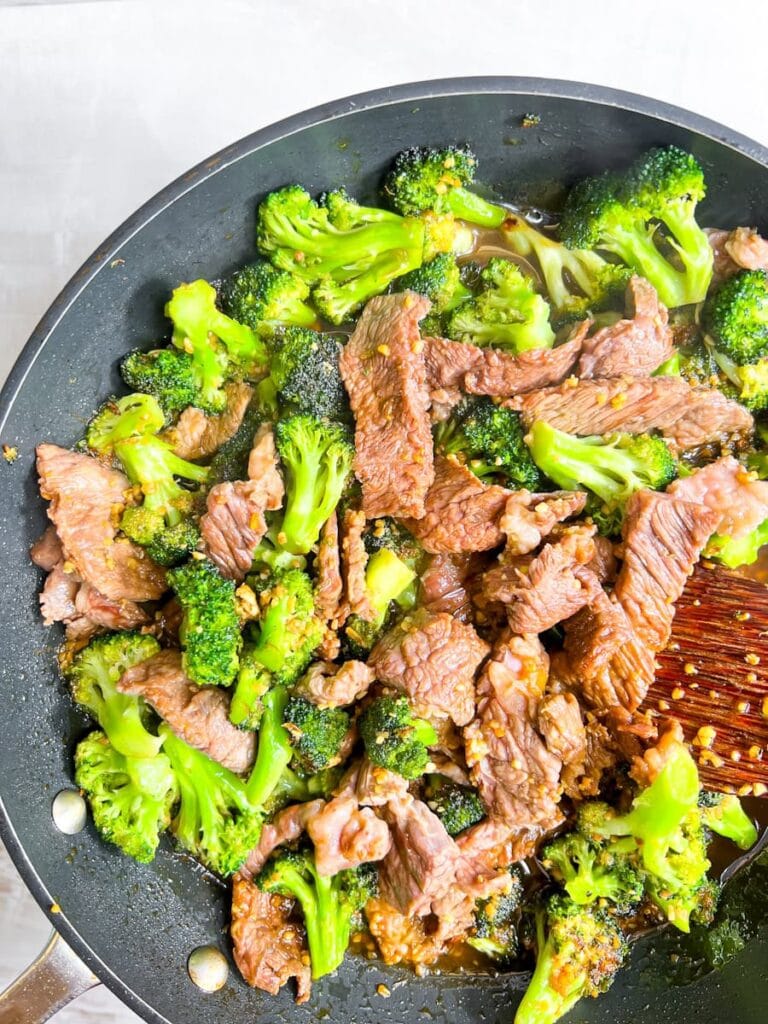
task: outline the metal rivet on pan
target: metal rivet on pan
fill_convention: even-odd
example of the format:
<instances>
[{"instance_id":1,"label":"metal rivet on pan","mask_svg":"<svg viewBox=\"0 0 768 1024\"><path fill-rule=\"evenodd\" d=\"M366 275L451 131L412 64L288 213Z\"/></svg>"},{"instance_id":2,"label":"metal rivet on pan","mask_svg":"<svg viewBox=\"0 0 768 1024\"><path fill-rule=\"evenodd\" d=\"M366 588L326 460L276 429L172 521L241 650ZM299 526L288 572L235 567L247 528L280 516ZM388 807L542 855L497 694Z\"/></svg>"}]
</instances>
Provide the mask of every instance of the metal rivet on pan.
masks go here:
<instances>
[{"instance_id":1,"label":"metal rivet on pan","mask_svg":"<svg viewBox=\"0 0 768 1024\"><path fill-rule=\"evenodd\" d=\"M86 802L78 791L70 789L64 789L57 794L52 803L52 816L54 824L59 831L67 835L73 835L78 833L85 827L87 816Z\"/></svg>"},{"instance_id":2,"label":"metal rivet on pan","mask_svg":"<svg viewBox=\"0 0 768 1024\"><path fill-rule=\"evenodd\" d=\"M202 946L193 950L188 960L187 967L190 978L195 985L203 991L209 993L215 992L222 988L227 980L229 969L228 963L222 952L214 946Z\"/></svg>"}]
</instances>

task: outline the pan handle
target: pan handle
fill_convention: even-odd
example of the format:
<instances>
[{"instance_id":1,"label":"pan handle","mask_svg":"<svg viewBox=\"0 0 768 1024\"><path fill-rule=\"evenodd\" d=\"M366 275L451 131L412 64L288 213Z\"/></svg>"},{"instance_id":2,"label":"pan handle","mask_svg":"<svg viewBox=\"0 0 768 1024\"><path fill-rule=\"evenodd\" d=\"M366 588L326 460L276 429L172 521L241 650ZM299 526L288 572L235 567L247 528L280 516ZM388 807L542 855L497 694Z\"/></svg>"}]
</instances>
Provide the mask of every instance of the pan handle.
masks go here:
<instances>
[{"instance_id":1,"label":"pan handle","mask_svg":"<svg viewBox=\"0 0 768 1024\"><path fill-rule=\"evenodd\" d=\"M45 948L17 979L0 994L0 1024L42 1024L47 1021L60 1009L80 995L99 984L97 977L81 961L54 930Z\"/></svg>"}]
</instances>

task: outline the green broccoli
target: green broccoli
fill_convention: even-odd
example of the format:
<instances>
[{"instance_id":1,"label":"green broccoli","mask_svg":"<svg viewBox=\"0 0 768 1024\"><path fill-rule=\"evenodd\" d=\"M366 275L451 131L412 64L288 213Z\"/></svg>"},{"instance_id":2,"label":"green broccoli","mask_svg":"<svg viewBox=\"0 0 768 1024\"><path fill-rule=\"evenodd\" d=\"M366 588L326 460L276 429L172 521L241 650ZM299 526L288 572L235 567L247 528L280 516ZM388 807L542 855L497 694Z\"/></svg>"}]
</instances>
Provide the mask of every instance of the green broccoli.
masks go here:
<instances>
[{"instance_id":1,"label":"green broccoli","mask_svg":"<svg viewBox=\"0 0 768 1024\"><path fill-rule=\"evenodd\" d=\"M293 761L301 774L311 775L337 764L341 761L340 752L350 728L350 715L341 708L319 708L303 697L290 695L283 716L283 723L288 733L293 749Z\"/></svg>"},{"instance_id":2,"label":"green broccoli","mask_svg":"<svg viewBox=\"0 0 768 1024\"><path fill-rule=\"evenodd\" d=\"M491 346L517 353L540 348L552 348L555 336L549 321L550 310L546 301L535 289L533 281L522 273L516 263L501 257L492 257L480 273L480 290L476 296L460 304L447 319L445 333L451 339L481 346Z\"/></svg>"},{"instance_id":3,"label":"green broccoli","mask_svg":"<svg viewBox=\"0 0 768 1024\"><path fill-rule=\"evenodd\" d=\"M351 469L354 449L343 425L320 420L310 415L294 415L278 421L275 432L276 446L283 465L286 481L286 503L278 540L281 546L293 554L307 554L316 542L323 525L337 505Z\"/></svg>"},{"instance_id":4,"label":"green broccoli","mask_svg":"<svg viewBox=\"0 0 768 1024\"><path fill-rule=\"evenodd\" d=\"M286 686L279 684L271 687L258 698L261 709L258 724L258 741L256 757L246 784L247 795L252 805L256 807L265 807L273 796L288 779L289 765L293 755L293 750L288 733L283 724L283 716L288 699Z\"/></svg>"},{"instance_id":5,"label":"green broccoli","mask_svg":"<svg viewBox=\"0 0 768 1024\"><path fill-rule=\"evenodd\" d=\"M740 799L735 795L702 790L699 799L700 810L703 827L733 841L741 850L748 850L757 842L758 834L755 824L743 808Z\"/></svg>"},{"instance_id":6,"label":"green broccoli","mask_svg":"<svg viewBox=\"0 0 768 1024\"><path fill-rule=\"evenodd\" d=\"M146 757L126 756L118 751L103 732L96 730L79 743L75 752L75 783L86 793L97 830L102 837L139 862L146 863L153 861L161 833L170 824L172 807L178 796L178 787L169 759L161 753Z\"/></svg>"},{"instance_id":7,"label":"green broccoli","mask_svg":"<svg viewBox=\"0 0 768 1024\"><path fill-rule=\"evenodd\" d=\"M542 476L525 442L525 433L518 413L498 405L488 396L466 396L453 411L450 418L435 427L435 447L441 454L458 456L479 478L490 482L497 478L501 483L536 491L542 489Z\"/></svg>"},{"instance_id":8,"label":"green broccoli","mask_svg":"<svg viewBox=\"0 0 768 1024\"><path fill-rule=\"evenodd\" d=\"M372 614L367 620L357 615L350 615L346 622L344 636L349 655L364 660L384 630L388 620L392 601L402 601L405 595L410 595L410 589L416 578L416 568L390 548L381 546L369 556L365 572L366 591Z\"/></svg>"},{"instance_id":9,"label":"green broccoli","mask_svg":"<svg viewBox=\"0 0 768 1024\"><path fill-rule=\"evenodd\" d=\"M711 347L698 340L686 345L677 347L671 357L655 370L653 376L680 376L692 386L704 385L709 386L718 386L720 382L720 370L712 353Z\"/></svg>"},{"instance_id":10,"label":"green broccoli","mask_svg":"<svg viewBox=\"0 0 768 1024\"><path fill-rule=\"evenodd\" d=\"M425 778L424 800L440 819L449 835L455 836L486 818L486 810L480 796L473 787L460 784L441 774L429 774Z\"/></svg>"},{"instance_id":11,"label":"green broccoli","mask_svg":"<svg viewBox=\"0 0 768 1024\"><path fill-rule=\"evenodd\" d=\"M148 394L131 394L118 398L110 398L100 408L88 424L85 441L88 448L100 455L112 454L118 442L138 436L155 433L162 428L165 422L165 416L156 399Z\"/></svg>"},{"instance_id":12,"label":"green broccoli","mask_svg":"<svg viewBox=\"0 0 768 1024\"><path fill-rule=\"evenodd\" d=\"M432 304L431 309L420 325L422 335L430 333L443 334L446 315L473 295L471 291L462 281L461 271L452 254L441 253L428 262L394 281L392 287L395 292L410 290L429 299Z\"/></svg>"},{"instance_id":13,"label":"green broccoli","mask_svg":"<svg viewBox=\"0 0 768 1024\"><path fill-rule=\"evenodd\" d=\"M414 716L405 696L383 696L375 700L363 711L358 720L358 728L369 760L375 764L393 771L408 779L415 779L424 774L429 763L428 747L438 742L436 732L430 723Z\"/></svg>"},{"instance_id":14,"label":"green broccoli","mask_svg":"<svg viewBox=\"0 0 768 1024\"><path fill-rule=\"evenodd\" d=\"M255 642L246 638L241 651L235 686L232 695L229 714L231 722L241 728L252 730L258 729L264 710L263 698L272 686L272 675L259 660Z\"/></svg>"},{"instance_id":15,"label":"green broccoli","mask_svg":"<svg viewBox=\"0 0 768 1024\"><path fill-rule=\"evenodd\" d=\"M221 290L222 308L228 316L259 334L271 334L276 328L292 325L303 327L313 327L317 322L317 314L306 302L309 295L309 287L304 280L285 270L281 270L265 262L256 262L245 266L235 272L225 281Z\"/></svg>"},{"instance_id":16,"label":"green broccoli","mask_svg":"<svg viewBox=\"0 0 768 1024\"><path fill-rule=\"evenodd\" d=\"M220 411L222 402L217 398L212 407L206 404L192 358L189 354L174 348L164 348L146 352L137 350L127 353L120 365L120 372L126 384L135 391L152 395L157 399L167 418L171 418L192 404L208 412Z\"/></svg>"},{"instance_id":17,"label":"green broccoli","mask_svg":"<svg viewBox=\"0 0 768 1024\"><path fill-rule=\"evenodd\" d=\"M743 536L735 537L716 533L709 538L704 553L706 557L717 561L730 568L739 568L740 566L753 564L757 559L764 545L768 543L768 518ZM761 479L768 477L768 458L764 452L751 454L747 459L747 467L750 471L757 472Z\"/></svg>"},{"instance_id":18,"label":"green broccoli","mask_svg":"<svg viewBox=\"0 0 768 1024\"><path fill-rule=\"evenodd\" d=\"M119 693L117 683L128 669L150 658L160 650L159 644L152 636L129 631L111 633L95 637L75 655L62 672L69 683L74 700L91 714L119 753L129 757L144 758L153 757L159 751L162 741L148 730L149 710L138 696Z\"/></svg>"},{"instance_id":19,"label":"green broccoli","mask_svg":"<svg viewBox=\"0 0 768 1024\"><path fill-rule=\"evenodd\" d=\"M265 579L249 577L252 587L258 591L261 608L256 637L250 649L249 658L261 664L278 683L292 684L306 668L323 635L323 625L315 615L312 582L305 572L295 569L273 573Z\"/></svg>"},{"instance_id":20,"label":"green broccoli","mask_svg":"<svg viewBox=\"0 0 768 1024\"><path fill-rule=\"evenodd\" d=\"M551 896L545 908L538 911L536 917L537 955L535 970L517 1011L514 1024L553 1024L565 1014L583 997L595 997L609 988L617 972L627 960L628 948L620 928L609 914L593 906L583 907L561 896Z\"/></svg>"},{"instance_id":21,"label":"green broccoli","mask_svg":"<svg viewBox=\"0 0 768 1024\"><path fill-rule=\"evenodd\" d=\"M274 385L279 405L292 412L310 415L316 419L328 419L345 422L351 419L349 403L339 369L339 360L342 349L340 341L330 334L295 327L289 328L275 336L271 344L270 381Z\"/></svg>"},{"instance_id":22,"label":"green broccoli","mask_svg":"<svg viewBox=\"0 0 768 1024\"><path fill-rule=\"evenodd\" d=\"M656 436L619 434L603 436L579 437L562 432L543 421L536 421L526 439L534 461L541 471L560 487L569 490L587 489L602 502L607 514L615 510L622 514L627 501L635 491L646 488L663 489L678 475L677 463L666 443Z\"/></svg>"},{"instance_id":23,"label":"green broccoli","mask_svg":"<svg viewBox=\"0 0 768 1024\"><path fill-rule=\"evenodd\" d=\"M158 532L151 534L146 543L146 551L150 558L158 564L167 567L177 566L187 559L197 547L200 540L200 533L198 528L189 518L171 526L166 526Z\"/></svg>"},{"instance_id":24,"label":"green broccoli","mask_svg":"<svg viewBox=\"0 0 768 1024\"><path fill-rule=\"evenodd\" d=\"M702 301L706 296L712 274L713 254L708 238L695 220L696 204L706 193L703 171L693 156L674 146L651 150L641 157L622 175L606 174L579 182L568 195L561 219L561 236L567 246L576 249L601 249L614 254L653 284L662 302L672 308ZM667 230L663 241L668 253L658 243L658 222Z\"/></svg>"},{"instance_id":25,"label":"green broccoli","mask_svg":"<svg viewBox=\"0 0 768 1024\"><path fill-rule=\"evenodd\" d=\"M737 365L754 364L768 355L768 273L762 270L741 270L723 283L706 302L703 313L704 324L717 349Z\"/></svg>"},{"instance_id":26,"label":"green broccoli","mask_svg":"<svg viewBox=\"0 0 768 1024\"><path fill-rule=\"evenodd\" d=\"M522 878L519 871L513 867L509 871L510 880L508 889L499 892L487 899L479 900L474 915L474 922L468 944L492 959L504 962L514 959L519 954L519 943L518 928L523 890Z\"/></svg>"},{"instance_id":27,"label":"green broccoli","mask_svg":"<svg viewBox=\"0 0 768 1024\"><path fill-rule=\"evenodd\" d=\"M168 726L162 724L160 731L164 745L164 750L178 781L180 802L170 827L176 839L183 848L211 870L224 877L231 875L240 867L259 839L263 820L262 812L249 799L245 782L232 772L175 736Z\"/></svg>"},{"instance_id":28,"label":"green broccoli","mask_svg":"<svg viewBox=\"0 0 768 1024\"><path fill-rule=\"evenodd\" d=\"M378 877L375 865L363 865L355 869L347 869L331 876L322 876L318 872L312 852L308 849L291 850L283 848L277 851L267 863L257 878L257 883L262 890L295 898L301 907L306 930L313 979L317 979L335 971L342 961L349 943L353 917L378 891Z\"/></svg>"},{"instance_id":29,"label":"green broccoli","mask_svg":"<svg viewBox=\"0 0 768 1024\"><path fill-rule=\"evenodd\" d=\"M405 215L416 215L429 211L451 215L479 226L495 228L501 225L508 213L504 207L488 202L468 188L474 181L477 165L476 155L466 146L448 146L441 148L413 147L398 154L383 186L384 193L397 211Z\"/></svg>"},{"instance_id":30,"label":"green broccoli","mask_svg":"<svg viewBox=\"0 0 768 1024\"><path fill-rule=\"evenodd\" d=\"M234 434L218 448L212 457L209 464L208 484L211 485L225 481L248 480L248 462L253 445L254 435L265 418L257 402L253 399L246 410L240 425Z\"/></svg>"},{"instance_id":31,"label":"green broccoli","mask_svg":"<svg viewBox=\"0 0 768 1024\"><path fill-rule=\"evenodd\" d=\"M616 852L607 846L592 842L579 832L572 832L552 840L544 847L541 857L543 865L551 876L564 887L570 899L581 905L593 903L606 898L625 911L641 901L644 891L643 879L629 856Z\"/></svg>"},{"instance_id":32,"label":"green broccoli","mask_svg":"<svg viewBox=\"0 0 768 1024\"><path fill-rule=\"evenodd\" d=\"M207 560L193 558L184 564L169 571L168 582L175 592L183 611L182 624L179 635L181 643L184 670L191 680L201 685L209 684L227 686L233 681L237 671L239 653L242 641L235 597L235 584L221 576L215 566Z\"/></svg>"}]
</instances>

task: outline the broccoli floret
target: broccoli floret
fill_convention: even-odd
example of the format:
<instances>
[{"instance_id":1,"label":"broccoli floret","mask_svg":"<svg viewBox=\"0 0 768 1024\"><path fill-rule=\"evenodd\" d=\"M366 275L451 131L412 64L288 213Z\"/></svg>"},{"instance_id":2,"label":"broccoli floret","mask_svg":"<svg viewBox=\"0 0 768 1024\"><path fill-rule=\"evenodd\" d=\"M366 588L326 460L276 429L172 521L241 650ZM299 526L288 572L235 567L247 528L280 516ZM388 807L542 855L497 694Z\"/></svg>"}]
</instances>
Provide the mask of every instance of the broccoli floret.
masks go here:
<instances>
[{"instance_id":1,"label":"broccoli floret","mask_svg":"<svg viewBox=\"0 0 768 1024\"><path fill-rule=\"evenodd\" d=\"M249 800L245 782L228 769L176 737L165 724L160 729L164 744L164 750L178 781L180 800L171 828L178 843L208 868L225 878L239 868L259 839L264 815Z\"/></svg>"},{"instance_id":2,"label":"broccoli floret","mask_svg":"<svg viewBox=\"0 0 768 1024\"><path fill-rule=\"evenodd\" d=\"M703 318L705 327L718 349L736 364L741 365L755 363L768 354L768 274L762 270L741 270L723 283L708 300L704 307Z\"/></svg>"},{"instance_id":3,"label":"broccoli floret","mask_svg":"<svg viewBox=\"0 0 768 1024\"><path fill-rule=\"evenodd\" d=\"M241 651L235 687L232 694L229 716L234 725L251 730L258 729L264 710L263 698L272 685L272 676L259 660L254 642L246 640Z\"/></svg>"},{"instance_id":4,"label":"broccoli floret","mask_svg":"<svg viewBox=\"0 0 768 1024\"><path fill-rule=\"evenodd\" d=\"M492 228L500 226L508 212L505 208L487 201L469 189L473 183L477 167L476 155L466 146L449 146L442 148L413 147L398 154L383 186L384 193L397 211L405 215L417 215L430 210L440 214L449 214L477 225Z\"/></svg>"},{"instance_id":5,"label":"broccoli floret","mask_svg":"<svg viewBox=\"0 0 768 1024\"><path fill-rule=\"evenodd\" d=\"M355 869L346 869L332 876L322 876L318 872L312 852L306 848L297 850L281 849L269 860L257 878L257 883L262 890L295 898L301 907L306 930L313 979L317 979L335 971L342 961L349 942L353 916L378 892L377 869L372 865L363 865Z\"/></svg>"},{"instance_id":6,"label":"broccoli floret","mask_svg":"<svg viewBox=\"0 0 768 1024\"><path fill-rule=\"evenodd\" d=\"M671 308L704 300L712 276L713 254L706 235L695 221L696 203L704 197L706 189L702 169L693 156L674 146L662 149L653 149L640 158L622 175L607 174L581 181L570 192L562 214L561 235L566 245L575 249L601 249L613 253L653 284L662 302ZM657 242L656 224L664 224L666 234L663 240L669 252L664 252Z\"/></svg>"},{"instance_id":7,"label":"broccoli floret","mask_svg":"<svg viewBox=\"0 0 768 1024\"><path fill-rule=\"evenodd\" d=\"M490 482L496 477L503 483L511 482L515 486L535 491L542 489L542 477L525 441L525 433L518 413L495 404L489 396L467 396L454 410L448 420L438 426L435 431L435 448L443 454L457 456L479 477Z\"/></svg>"},{"instance_id":8,"label":"broccoli floret","mask_svg":"<svg viewBox=\"0 0 768 1024\"><path fill-rule=\"evenodd\" d=\"M681 377L693 386L703 385L714 386L719 385L720 370L709 346L700 341L696 341L690 344L676 348L672 356L655 370L653 376L659 376L668 375Z\"/></svg>"},{"instance_id":9,"label":"broccoli floret","mask_svg":"<svg viewBox=\"0 0 768 1024\"><path fill-rule=\"evenodd\" d=\"M156 654L160 648L158 642L151 636L129 631L111 633L93 638L86 646L75 655L64 670L65 677L69 683L74 700L83 707L95 718L113 746L123 755L140 758L154 756L160 748L162 741L147 729L148 708L138 696L119 693L117 684L124 672Z\"/></svg>"},{"instance_id":10,"label":"broccoli floret","mask_svg":"<svg viewBox=\"0 0 768 1024\"><path fill-rule=\"evenodd\" d=\"M146 351L134 350L125 357L120 366L120 372L126 384L135 391L153 395L169 419L191 404L210 412L220 411L221 403L218 398L212 407L206 404L191 355L173 348Z\"/></svg>"},{"instance_id":11,"label":"broccoli floret","mask_svg":"<svg viewBox=\"0 0 768 1024\"><path fill-rule=\"evenodd\" d=\"M182 607L183 616L179 635L182 647L183 668L190 679L200 685L209 684L227 686L233 681L238 668L238 657L242 641L236 605L234 582L220 575L215 566L207 560L193 558L184 564L169 571L168 580Z\"/></svg>"},{"instance_id":12,"label":"broccoli floret","mask_svg":"<svg viewBox=\"0 0 768 1024\"><path fill-rule=\"evenodd\" d=\"M509 874L509 888L499 892L488 899L478 901L474 917L474 923L468 943L474 948L495 960L508 961L516 957L519 951L518 928L523 887L520 874L516 868L511 868Z\"/></svg>"},{"instance_id":13,"label":"broccoli floret","mask_svg":"<svg viewBox=\"0 0 768 1024\"><path fill-rule=\"evenodd\" d=\"M720 379L714 382L727 397L736 400L753 412L761 412L768 409L768 354L756 362L739 365L722 351L712 348L712 358L720 372Z\"/></svg>"},{"instance_id":14,"label":"broccoli floret","mask_svg":"<svg viewBox=\"0 0 768 1024\"><path fill-rule=\"evenodd\" d=\"M168 758L162 752L148 757L130 757L118 752L102 731L95 731L79 743L75 752L75 783L86 793L96 827L102 838L116 845L125 853L142 863L153 861L161 833L169 826L172 807L178 797L178 786Z\"/></svg>"},{"instance_id":15,"label":"broccoli floret","mask_svg":"<svg viewBox=\"0 0 768 1024\"><path fill-rule=\"evenodd\" d=\"M515 263L502 257L492 257L480 273L480 290L476 296L458 306L447 319L445 331L448 338L481 346L491 346L518 353L532 349L552 347L555 336L549 322L549 305L535 289L533 281L524 275Z\"/></svg>"},{"instance_id":16,"label":"broccoli floret","mask_svg":"<svg viewBox=\"0 0 768 1024\"><path fill-rule=\"evenodd\" d=\"M332 335L301 328L288 328L273 339L270 367L270 379L275 388L278 402L293 412L307 414L317 419L326 418L339 421L349 421L351 417L348 399L339 369L339 360L342 349L340 341Z\"/></svg>"},{"instance_id":17,"label":"broccoli floret","mask_svg":"<svg viewBox=\"0 0 768 1024\"><path fill-rule=\"evenodd\" d=\"M533 424L527 439L533 459L541 471L560 487L569 490L587 489L599 499L608 510L623 509L630 496L636 491L644 488L663 489L677 476L677 463L665 442L660 438L648 435L634 435L622 434L602 436L579 437L559 431L542 420Z\"/></svg>"},{"instance_id":18,"label":"broccoli floret","mask_svg":"<svg viewBox=\"0 0 768 1024\"><path fill-rule=\"evenodd\" d=\"M440 819L449 835L455 836L481 821L487 814L480 796L473 787L460 784L440 774L430 774L425 777L424 797L427 804Z\"/></svg>"},{"instance_id":19,"label":"broccoli floret","mask_svg":"<svg viewBox=\"0 0 768 1024\"><path fill-rule=\"evenodd\" d=\"M304 280L285 270L281 270L266 262L257 262L243 267L234 273L225 281L221 291L222 306L225 313L230 317L260 334L271 334L276 328L291 325L302 327L310 327L317 323L317 314L306 302L309 295L309 287Z\"/></svg>"},{"instance_id":20,"label":"broccoli floret","mask_svg":"<svg viewBox=\"0 0 768 1024\"><path fill-rule=\"evenodd\" d=\"M609 988L617 972L625 963L628 952L627 944L618 925L606 912L592 906L583 907L560 895L549 898L546 908L538 911L536 917L537 955L535 970L515 1016L515 1024L554 1024L583 997L595 997Z\"/></svg>"},{"instance_id":21,"label":"broccoli floret","mask_svg":"<svg viewBox=\"0 0 768 1024\"><path fill-rule=\"evenodd\" d=\"M337 765L311 775L301 775L289 767L284 769L277 784L272 791L265 804L265 810L270 816L290 804L309 801L318 798L330 799L338 788L344 775L345 770L342 765Z\"/></svg>"},{"instance_id":22,"label":"broccoli floret","mask_svg":"<svg viewBox=\"0 0 768 1024\"><path fill-rule=\"evenodd\" d=\"M172 567L180 564L187 559L196 548L200 540L200 534L196 525L190 520L184 520L176 524L163 528L152 536L146 544L147 553L151 559L161 566Z\"/></svg>"},{"instance_id":23,"label":"broccoli floret","mask_svg":"<svg viewBox=\"0 0 768 1024\"><path fill-rule=\"evenodd\" d=\"M350 657L357 657L364 660L384 630L388 620L391 602L403 599L416 578L416 570L413 563L409 564L389 547L380 547L369 557L365 572L366 590L372 614L368 620L352 614L345 624L345 637Z\"/></svg>"},{"instance_id":24,"label":"broccoli floret","mask_svg":"<svg viewBox=\"0 0 768 1024\"><path fill-rule=\"evenodd\" d=\"M290 695L283 716L283 723L289 735L293 751L293 759L300 773L309 775L333 766L341 761L340 751L350 728L350 715L341 708L319 708L303 697Z\"/></svg>"},{"instance_id":25,"label":"broccoli floret","mask_svg":"<svg viewBox=\"0 0 768 1024\"><path fill-rule=\"evenodd\" d=\"M429 314L421 323L422 335L429 333L442 334L445 316L469 298L473 293L462 283L461 272L453 255L448 253L441 253L420 267L397 279L392 287L395 292L410 290L429 299L432 304Z\"/></svg>"},{"instance_id":26,"label":"broccoli floret","mask_svg":"<svg viewBox=\"0 0 768 1024\"><path fill-rule=\"evenodd\" d=\"M292 684L306 668L323 635L323 625L315 615L312 582L305 572L294 569L274 573L265 579L252 580L254 588L258 589L261 608L257 637L248 656L263 665L278 683Z\"/></svg>"},{"instance_id":27,"label":"broccoli floret","mask_svg":"<svg viewBox=\"0 0 768 1024\"><path fill-rule=\"evenodd\" d=\"M502 229L506 243L518 255L535 261L541 274L550 303L560 316L568 320L586 316L588 312L601 309L623 295L631 272L625 267L609 263L596 253L586 249L571 249L543 234L519 216L511 215L505 221Z\"/></svg>"},{"instance_id":28,"label":"broccoli floret","mask_svg":"<svg viewBox=\"0 0 768 1024\"><path fill-rule=\"evenodd\" d=\"M562 884L571 900L580 905L593 903L601 899L608 899L625 911L642 899L644 890L643 879L629 856L615 852L609 847L592 842L579 832L573 832L557 838L547 844L542 852L542 861L546 869L555 880Z\"/></svg>"},{"instance_id":29,"label":"broccoli floret","mask_svg":"<svg viewBox=\"0 0 768 1024\"><path fill-rule=\"evenodd\" d=\"M278 421L275 432L277 450L282 461L286 479L286 503L279 536L280 545L293 554L307 554L318 539L321 528L338 503L351 468L354 450L344 426L327 422L308 415L295 415Z\"/></svg>"},{"instance_id":30,"label":"broccoli floret","mask_svg":"<svg viewBox=\"0 0 768 1024\"><path fill-rule=\"evenodd\" d=\"M156 399L148 394L132 394L119 398L110 398L101 407L88 424L85 440L88 448L101 455L112 454L116 444L127 439L146 434L153 434L162 428L165 422L165 416Z\"/></svg>"},{"instance_id":31,"label":"broccoli floret","mask_svg":"<svg viewBox=\"0 0 768 1024\"><path fill-rule=\"evenodd\" d=\"M437 743L436 732L430 723L414 716L407 699L403 696L383 696L373 701L362 713L358 721L359 730L368 758L375 764L393 771L408 779L414 779L423 775L429 762L428 746Z\"/></svg>"},{"instance_id":32,"label":"broccoli floret","mask_svg":"<svg viewBox=\"0 0 768 1024\"><path fill-rule=\"evenodd\" d=\"M313 298L321 314L332 323L341 323L371 296L383 292L391 281L420 265L423 259L426 239L425 222L415 218L404 218L387 211L358 205L341 190L328 194L318 203L300 186L292 185L270 193L259 206L257 217L257 245L276 267L293 273L314 287Z\"/></svg>"},{"instance_id":33,"label":"broccoli floret","mask_svg":"<svg viewBox=\"0 0 768 1024\"><path fill-rule=\"evenodd\" d=\"M211 485L225 481L248 480L248 462L253 445L254 435L265 418L257 402L253 400L248 406L240 425L235 433L217 449L209 464L208 484Z\"/></svg>"},{"instance_id":34,"label":"broccoli floret","mask_svg":"<svg viewBox=\"0 0 768 1024\"><path fill-rule=\"evenodd\" d=\"M748 850L757 842L758 834L755 824L743 808L740 800L736 795L707 791L700 793L699 801L702 823L707 829L731 840L742 850Z\"/></svg>"}]
</instances>

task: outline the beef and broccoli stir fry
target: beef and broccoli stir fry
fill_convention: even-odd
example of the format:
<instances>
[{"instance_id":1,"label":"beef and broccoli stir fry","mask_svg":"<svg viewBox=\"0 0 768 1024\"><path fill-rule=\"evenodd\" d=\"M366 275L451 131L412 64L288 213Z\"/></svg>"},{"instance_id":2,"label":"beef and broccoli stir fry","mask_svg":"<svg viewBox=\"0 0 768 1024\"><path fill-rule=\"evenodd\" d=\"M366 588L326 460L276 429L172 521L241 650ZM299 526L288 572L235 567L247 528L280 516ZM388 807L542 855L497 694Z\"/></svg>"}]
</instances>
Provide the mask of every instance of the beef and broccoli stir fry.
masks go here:
<instances>
[{"instance_id":1,"label":"beef and broccoli stir fry","mask_svg":"<svg viewBox=\"0 0 768 1024\"><path fill-rule=\"evenodd\" d=\"M518 210L473 189L477 160L466 147L401 152L382 185L382 206L362 206L340 188L315 199L297 184L269 193L257 210L256 258L215 286L201 279L178 285L166 303L171 342L126 355L120 369L129 393L106 400L73 450L40 443L36 462L51 524L32 550L33 561L48 573L39 600L45 622L65 625L61 669L74 699L96 723L75 751L75 774L101 836L141 863L151 861L163 836L231 884L233 955L246 982L272 993L294 978L299 1001L309 998L311 982L336 970L354 939L386 961L425 970L462 948L484 970L536 965L515 1024L548 1024L610 986L635 932L666 921L682 931L711 920L719 898L707 848L714 833L747 851L758 834L736 793L704 791L698 771L711 743L692 745L669 709L645 701L687 579L700 559L731 568L754 563L768 536L768 465L760 419L768 408L768 243L749 228L704 231L695 216L706 185L698 161L675 147L653 150L624 170L575 183L554 230L537 228Z\"/></svg>"}]
</instances>

